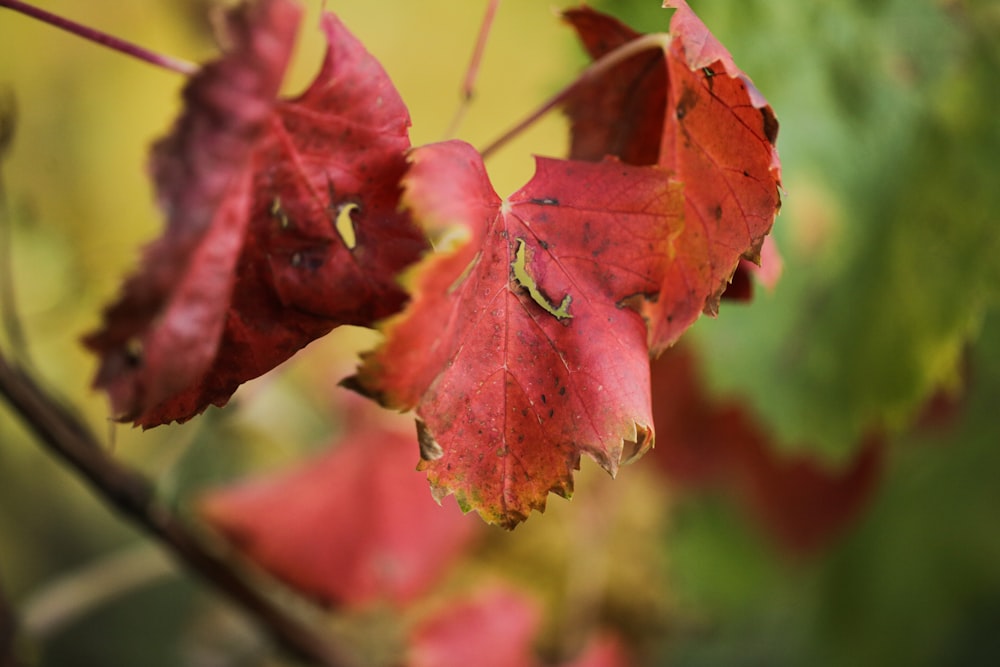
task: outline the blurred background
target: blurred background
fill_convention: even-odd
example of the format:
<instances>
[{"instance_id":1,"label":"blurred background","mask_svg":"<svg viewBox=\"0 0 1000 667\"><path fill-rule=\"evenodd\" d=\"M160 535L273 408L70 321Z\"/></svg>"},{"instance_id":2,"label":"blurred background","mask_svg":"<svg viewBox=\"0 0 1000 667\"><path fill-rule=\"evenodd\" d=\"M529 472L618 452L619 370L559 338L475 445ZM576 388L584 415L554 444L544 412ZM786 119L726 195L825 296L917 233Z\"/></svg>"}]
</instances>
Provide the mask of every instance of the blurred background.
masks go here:
<instances>
[{"instance_id":1,"label":"blurred background","mask_svg":"<svg viewBox=\"0 0 1000 667\"><path fill-rule=\"evenodd\" d=\"M572 503L552 497L548 510L512 533L487 528L437 586L453 592L484 578L499 578L539 599L543 612L534 644L541 659L564 661L585 634L608 632L625 648L629 665L1000 665L1000 315L1000 3L989 0L692 0L695 10L767 97L778 117L785 198L773 233L784 264L780 281L746 303L724 302L718 320L702 319L656 366L657 450L611 480L585 460ZM96 365L78 343L161 224L144 168L149 144L167 131L178 108L182 79L0 8L0 95L14 98L16 131L0 166L6 203L0 296L18 309L23 336L0 333L4 351L32 365L47 386L80 411L118 457L154 477L163 500L186 514L199 491L252 473L278 469L326 448L344 429L345 404L335 385L376 338L346 327L313 344L281 369L242 388L230 405L183 425L142 432L108 424L106 403L88 388ZM34 665L286 665L208 589L178 569L35 444L16 416L0 404L0 586L20 625L19 649ZM385 67L410 107L414 145L440 140L452 118L485 2L327 1ZM460 137L482 147L572 78L586 60L555 12L576 3L508 0L501 5ZM38 0L37 6L162 52L200 62L214 55L209 0ZM531 153L560 156L566 149L566 125L556 113L487 162L496 190L505 196L531 177ZM606 0L595 5L643 31L666 31L670 14L655 0ZM324 45L315 27L321 3L312 0L287 92L300 91L314 72ZM376 632L382 617L335 613L337 626Z\"/></svg>"}]
</instances>

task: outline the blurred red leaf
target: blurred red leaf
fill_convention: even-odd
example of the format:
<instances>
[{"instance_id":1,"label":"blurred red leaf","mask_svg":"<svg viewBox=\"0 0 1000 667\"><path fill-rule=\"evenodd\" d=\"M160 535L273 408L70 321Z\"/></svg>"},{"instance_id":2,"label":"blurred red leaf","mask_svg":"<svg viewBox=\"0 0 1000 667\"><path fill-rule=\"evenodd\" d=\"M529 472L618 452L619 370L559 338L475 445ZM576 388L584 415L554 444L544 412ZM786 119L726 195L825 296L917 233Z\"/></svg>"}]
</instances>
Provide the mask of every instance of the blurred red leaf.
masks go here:
<instances>
[{"instance_id":1,"label":"blurred red leaf","mask_svg":"<svg viewBox=\"0 0 1000 667\"><path fill-rule=\"evenodd\" d=\"M357 606L379 599L403 604L421 594L440 577L476 536L480 524L463 515L454 505L439 506L428 496L423 478L412 469L416 438L384 426L370 418L354 426L344 439L327 453L292 470L209 493L199 503L203 516L265 569L297 589L323 601Z\"/></svg>"},{"instance_id":2,"label":"blurred red leaf","mask_svg":"<svg viewBox=\"0 0 1000 667\"><path fill-rule=\"evenodd\" d=\"M696 359L687 347L671 349L653 364L652 377L654 422L660 439L652 457L673 481L690 489L720 489L728 492L790 553L806 555L818 552L842 534L859 516L872 497L882 475L884 446L881 438L871 437L860 447L856 456L841 469L831 469L806 455L789 455L779 452L765 429L738 403L731 401L716 401L709 397L698 376Z\"/></svg>"},{"instance_id":3,"label":"blurred red leaf","mask_svg":"<svg viewBox=\"0 0 1000 667\"><path fill-rule=\"evenodd\" d=\"M670 0L665 5L677 8L670 23L671 40L665 48L635 55L595 79L579 85L564 105L571 122L571 159L600 160L611 154L631 164L656 164L673 172L684 184L685 232L675 243L675 253L686 261L675 262L663 279L661 299L643 305L651 324L651 347L657 354L675 341L700 313L717 314L719 301L742 256L757 263L760 248L779 207L780 168L775 143L778 125L770 106L726 50L682 0ZM582 6L563 13L592 57L598 58L641 36L612 17Z\"/></svg>"},{"instance_id":4,"label":"blurred red leaf","mask_svg":"<svg viewBox=\"0 0 1000 667\"><path fill-rule=\"evenodd\" d=\"M620 639L611 635L598 635L590 641L579 656L569 662L561 663L561 667L627 667L633 663Z\"/></svg>"},{"instance_id":5,"label":"blurred red leaf","mask_svg":"<svg viewBox=\"0 0 1000 667\"><path fill-rule=\"evenodd\" d=\"M412 632L407 667L530 667L538 663L532 652L532 643L540 624L540 610L534 601L523 594L505 587L496 585L481 589L467 599L453 602L419 624Z\"/></svg>"},{"instance_id":6,"label":"blurred red leaf","mask_svg":"<svg viewBox=\"0 0 1000 667\"><path fill-rule=\"evenodd\" d=\"M645 322L630 306L654 290L671 259L670 245L679 225L679 187L661 168L628 166L615 161L596 164L539 158L535 177L517 193L502 202L490 185L479 154L464 142L449 142L415 149L403 199L432 236L446 234L461 240L421 263L413 302L402 315L388 324L385 344L369 356L352 383L394 408L417 407L425 469L437 495L454 492L462 508L474 508L488 521L511 527L544 505L549 490L568 496L581 451L590 455L613 475L626 446L644 450L651 440Z\"/></svg>"},{"instance_id":7,"label":"blurred red leaf","mask_svg":"<svg viewBox=\"0 0 1000 667\"><path fill-rule=\"evenodd\" d=\"M321 71L306 93L287 102L276 99L302 10L292 0L263 0L242 5L227 15L229 52L194 75L184 91L186 106L172 133L154 147L151 168L168 225L163 237L146 248L141 270L126 281L119 301L106 310L104 327L84 340L102 358L95 385L108 391L115 416L147 427L195 416L210 404L223 405L240 384L275 367L311 341L341 324L367 324L398 310L406 299L394 276L425 249L425 241L398 207L398 181L405 168L409 121L406 109L382 68L331 14L324 15L322 24L329 46Z\"/></svg>"}]
</instances>

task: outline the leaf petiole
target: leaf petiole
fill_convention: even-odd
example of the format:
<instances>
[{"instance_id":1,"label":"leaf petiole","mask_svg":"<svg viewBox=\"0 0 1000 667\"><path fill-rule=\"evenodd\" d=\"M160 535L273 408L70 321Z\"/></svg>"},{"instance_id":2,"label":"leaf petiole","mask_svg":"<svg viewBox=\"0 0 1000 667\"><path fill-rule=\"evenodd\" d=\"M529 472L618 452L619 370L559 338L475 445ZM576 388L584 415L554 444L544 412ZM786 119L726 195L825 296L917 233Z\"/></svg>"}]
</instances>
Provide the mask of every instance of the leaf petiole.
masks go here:
<instances>
[{"instance_id":1,"label":"leaf petiole","mask_svg":"<svg viewBox=\"0 0 1000 667\"><path fill-rule=\"evenodd\" d=\"M198 66L192 62L163 55L102 32L17 0L0 0L0 7L4 7L64 30L84 39L97 43L116 51L168 70L184 75L190 75L198 71Z\"/></svg>"},{"instance_id":2,"label":"leaf petiole","mask_svg":"<svg viewBox=\"0 0 1000 667\"><path fill-rule=\"evenodd\" d=\"M576 79L547 100L522 120L480 151L484 159L488 157L524 131L561 103L581 86L594 80L622 62L644 51L657 49L666 50L671 43L671 36L666 33L654 33L645 35L624 44L595 61L580 73Z\"/></svg>"},{"instance_id":3,"label":"leaf petiole","mask_svg":"<svg viewBox=\"0 0 1000 667\"><path fill-rule=\"evenodd\" d=\"M489 0L487 7L467 69L461 92L461 100L445 134L445 140L455 136L474 95L475 83L490 31L500 4L500 0Z\"/></svg>"}]
</instances>

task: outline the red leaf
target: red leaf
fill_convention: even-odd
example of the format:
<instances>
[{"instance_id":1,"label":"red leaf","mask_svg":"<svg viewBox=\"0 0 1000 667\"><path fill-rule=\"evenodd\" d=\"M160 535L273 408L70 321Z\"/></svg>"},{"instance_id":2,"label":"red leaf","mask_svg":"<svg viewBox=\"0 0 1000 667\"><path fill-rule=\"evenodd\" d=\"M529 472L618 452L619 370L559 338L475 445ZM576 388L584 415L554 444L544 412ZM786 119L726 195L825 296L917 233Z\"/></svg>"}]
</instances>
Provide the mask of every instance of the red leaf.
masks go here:
<instances>
[{"instance_id":1,"label":"red leaf","mask_svg":"<svg viewBox=\"0 0 1000 667\"><path fill-rule=\"evenodd\" d=\"M769 289L773 289L780 277L783 269L783 261L772 236L767 236L764 240L760 250L759 265L742 258L728 286L722 296L723 300L748 301L753 297L753 281L752 276L756 276L757 282Z\"/></svg>"},{"instance_id":2,"label":"red leaf","mask_svg":"<svg viewBox=\"0 0 1000 667\"><path fill-rule=\"evenodd\" d=\"M318 458L287 472L210 493L201 501L204 518L242 548L253 560L292 586L323 601L358 605L378 599L406 604L433 584L476 535L477 524L453 506L440 507L427 495L424 479L412 469L416 439L375 423L357 425L340 444Z\"/></svg>"},{"instance_id":3,"label":"red leaf","mask_svg":"<svg viewBox=\"0 0 1000 667\"><path fill-rule=\"evenodd\" d=\"M192 77L185 91L186 108L170 136L154 146L152 168L160 200L168 218L166 234L146 250L142 270L126 282L120 300L106 311L104 327L84 340L103 359L94 385L108 390L115 416L147 427L194 416L210 404L224 405L240 383L270 370L311 341L341 324L369 324L401 308L406 296L395 283L395 274L424 250L423 238L398 209L398 181L404 169L409 119L403 103L380 66L331 14L322 18L329 48L318 78L301 97L283 102L276 99L302 10L291 0L262 0L230 12L228 22L233 49Z\"/></svg>"},{"instance_id":4,"label":"red leaf","mask_svg":"<svg viewBox=\"0 0 1000 667\"><path fill-rule=\"evenodd\" d=\"M379 397L385 405L403 409L416 406L425 469L438 497L453 491L463 509L476 509L486 520L512 528L534 509L543 509L549 490L569 496L581 452L586 452L614 475L626 446L641 451L651 444L646 327L642 317L629 306L656 290L671 259L671 246L680 226L681 201L678 185L659 167L633 167L613 161L597 164L538 158L535 178L517 193L502 202L490 186L479 154L462 142L449 142L415 149L412 167L405 180L405 202L439 242L439 254L428 257L420 267L413 301L403 315L388 323L386 344L370 355L351 384Z\"/></svg>"},{"instance_id":5,"label":"red leaf","mask_svg":"<svg viewBox=\"0 0 1000 667\"><path fill-rule=\"evenodd\" d=\"M881 476L884 446L880 438L871 437L852 461L839 470L831 469L804 455L781 455L764 428L737 403L714 401L708 397L698 378L695 359L689 350L682 346L670 351L654 362L652 375L654 418L660 442L653 456L671 479L690 488L716 488L728 491L789 553L805 555L815 553L828 545L858 518L872 496Z\"/></svg>"},{"instance_id":6,"label":"red leaf","mask_svg":"<svg viewBox=\"0 0 1000 667\"><path fill-rule=\"evenodd\" d=\"M540 611L534 601L520 593L500 586L494 586L480 590L468 600L452 603L414 628L410 644L407 667L529 667L538 663L532 652L532 643L540 623Z\"/></svg>"},{"instance_id":7,"label":"red leaf","mask_svg":"<svg viewBox=\"0 0 1000 667\"><path fill-rule=\"evenodd\" d=\"M589 641L581 654L568 663L561 663L560 667L626 667L635 663L630 658L620 639L611 635L599 635Z\"/></svg>"},{"instance_id":8,"label":"red leaf","mask_svg":"<svg viewBox=\"0 0 1000 667\"><path fill-rule=\"evenodd\" d=\"M249 164L253 147L266 133L271 116L271 102L277 94L290 54L301 11L297 4L277 1L243 6L229 14L226 20L233 46L227 56L202 68L192 79L184 93L188 110L181 116L172 134L154 147L152 168L162 206L167 214L167 227L162 238L145 249L141 271L126 280L119 301L105 311L105 328L87 337L86 344L103 357L95 384L107 390L115 413L129 420L195 382L213 358L225 320L225 305L232 291L234 270L248 223L245 211L251 199L252 181Z\"/></svg>"},{"instance_id":9,"label":"red leaf","mask_svg":"<svg viewBox=\"0 0 1000 667\"><path fill-rule=\"evenodd\" d=\"M613 159L593 163L539 159L535 178L519 192L502 202L490 186L479 156L469 147L455 142L415 150L403 200L444 251L422 263L410 308L386 327L387 339L348 384L397 409L416 408L425 469L437 497L454 492L462 509L475 509L487 520L510 528L544 505L549 491L568 496L583 451L614 475L626 446L642 453L652 442L649 414L647 343L656 351L673 341L708 306L715 303L743 256L756 255L779 205L773 115L725 53L684 6L675 17L677 33L666 49L636 70L632 61L582 90L578 101L598 107L591 130L578 129L575 142L614 147L628 159L641 161L642 142L659 144L657 166L630 166ZM635 37L627 28L588 9L569 14L585 21L584 39L599 51ZM646 71L660 69L663 104L657 107L652 96L632 96ZM647 137L655 107L660 130Z\"/></svg>"},{"instance_id":10,"label":"red leaf","mask_svg":"<svg viewBox=\"0 0 1000 667\"><path fill-rule=\"evenodd\" d=\"M597 160L611 154L633 164L657 164L672 171L685 186L685 232L676 245L677 255L699 261L676 262L665 277L662 292L668 296L647 304L644 311L651 321L651 345L656 354L674 342L701 312L716 315L720 296L734 272L740 254L757 263L761 242L770 229L779 205L780 171L775 143L778 125L771 108L723 47L682 0L669 0L665 5L677 7L670 26L671 39L667 48L631 57L593 81L579 86L565 106L572 123L571 158ZM614 19L587 8L568 10L563 16L574 26L592 57L598 58L640 36Z\"/></svg>"},{"instance_id":11,"label":"red leaf","mask_svg":"<svg viewBox=\"0 0 1000 667\"><path fill-rule=\"evenodd\" d=\"M666 109L666 70L662 51L634 55L597 80L581 84L565 103L565 110L571 122L571 143L569 155L572 159L598 161L610 154L631 165L657 165L660 153L660 138L663 134ZM562 16L576 31L589 55L595 60L640 37L639 33L612 17L585 6L564 11Z\"/></svg>"}]
</instances>

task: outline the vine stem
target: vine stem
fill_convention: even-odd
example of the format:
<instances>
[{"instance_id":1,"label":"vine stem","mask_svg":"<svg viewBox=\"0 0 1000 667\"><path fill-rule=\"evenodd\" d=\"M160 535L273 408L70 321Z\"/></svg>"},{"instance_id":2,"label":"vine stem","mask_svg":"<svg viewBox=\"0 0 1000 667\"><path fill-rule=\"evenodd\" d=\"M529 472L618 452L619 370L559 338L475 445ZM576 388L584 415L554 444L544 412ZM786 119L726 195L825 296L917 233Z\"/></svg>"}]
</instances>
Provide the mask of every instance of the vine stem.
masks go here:
<instances>
[{"instance_id":1,"label":"vine stem","mask_svg":"<svg viewBox=\"0 0 1000 667\"><path fill-rule=\"evenodd\" d=\"M0 350L0 393L43 445L81 475L98 495L157 540L192 571L197 573L255 618L279 643L296 656L310 663L330 667L340 667L354 664L343 651L310 626L251 585L233 569L234 558L224 552L222 547L211 547L194 533L157 499L154 485L138 472L123 465L106 453L93 433L77 416L62 405L30 376L11 364Z\"/></svg>"},{"instance_id":2,"label":"vine stem","mask_svg":"<svg viewBox=\"0 0 1000 667\"><path fill-rule=\"evenodd\" d=\"M481 150L481 154L484 159L497 151L536 122L547 113L564 101L581 86L593 81L617 65L642 52L656 49L667 50L671 41L671 35L664 33L654 33L642 36L624 44L596 60L579 74L577 78L540 105L523 119Z\"/></svg>"},{"instance_id":3,"label":"vine stem","mask_svg":"<svg viewBox=\"0 0 1000 667\"><path fill-rule=\"evenodd\" d=\"M466 113L474 95L476 81L488 38L498 10L501 0L489 0L485 14L479 30L471 58L466 71L461 90L461 100L445 134L446 138L454 137Z\"/></svg>"},{"instance_id":4,"label":"vine stem","mask_svg":"<svg viewBox=\"0 0 1000 667\"><path fill-rule=\"evenodd\" d=\"M82 38L162 68L184 75L191 75L199 69L197 65L185 60L163 55L134 44L17 0L0 0L0 6L36 19Z\"/></svg>"}]
</instances>

